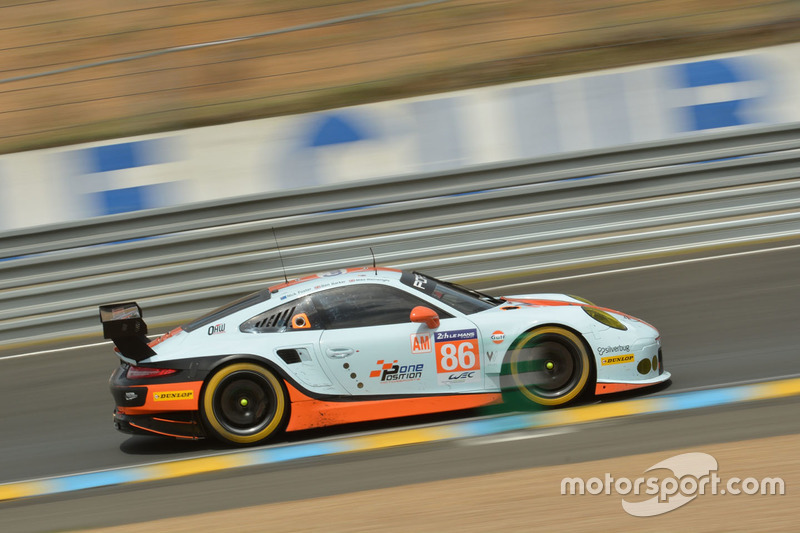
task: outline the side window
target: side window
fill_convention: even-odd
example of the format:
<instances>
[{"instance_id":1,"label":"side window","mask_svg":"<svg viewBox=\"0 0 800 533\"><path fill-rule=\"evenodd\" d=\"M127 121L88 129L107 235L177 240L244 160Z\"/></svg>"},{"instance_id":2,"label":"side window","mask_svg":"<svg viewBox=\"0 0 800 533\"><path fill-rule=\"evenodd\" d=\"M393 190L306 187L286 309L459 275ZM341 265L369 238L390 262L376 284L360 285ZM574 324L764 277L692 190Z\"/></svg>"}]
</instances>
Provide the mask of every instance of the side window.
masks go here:
<instances>
[{"instance_id":1,"label":"side window","mask_svg":"<svg viewBox=\"0 0 800 533\"><path fill-rule=\"evenodd\" d=\"M388 286L364 283L345 287L339 287L317 293L312 296L315 307L324 320L326 329L338 329L405 323L410 322L410 312L414 307L422 305L433 308L432 305L404 291ZM452 318L450 314L439 309L435 309L441 318Z\"/></svg>"},{"instance_id":2,"label":"side window","mask_svg":"<svg viewBox=\"0 0 800 533\"><path fill-rule=\"evenodd\" d=\"M266 333L284 331L293 331L309 329L321 329L321 324L309 296L282 305L255 316L240 325L240 331L247 333Z\"/></svg>"}]
</instances>

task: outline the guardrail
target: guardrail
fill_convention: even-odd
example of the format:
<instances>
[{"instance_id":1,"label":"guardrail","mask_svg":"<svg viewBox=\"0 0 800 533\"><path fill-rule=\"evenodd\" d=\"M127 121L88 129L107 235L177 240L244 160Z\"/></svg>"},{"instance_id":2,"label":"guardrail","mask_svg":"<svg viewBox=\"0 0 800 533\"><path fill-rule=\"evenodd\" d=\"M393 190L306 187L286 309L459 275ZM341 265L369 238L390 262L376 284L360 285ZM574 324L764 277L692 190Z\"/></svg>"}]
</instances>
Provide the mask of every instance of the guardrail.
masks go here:
<instances>
[{"instance_id":1,"label":"guardrail","mask_svg":"<svg viewBox=\"0 0 800 533\"><path fill-rule=\"evenodd\" d=\"M800 124L727 135L707 135L672 143L641 145L610 151L587 152L449 174L430 174L298 191L243 200L122 215L29 232L0 233L2 257L24 256L0 263L0 343L14 343L98 332L96 305L118 300L138 299L152 324L177 321L284 278L271 229L277 232L285 267L291 276L338 267L369 263L372 246L379 264L422 269L436 275L480 283L506 275L531 274L599 261L709 245L800 235Z\"/></svg>"}]
</instances>

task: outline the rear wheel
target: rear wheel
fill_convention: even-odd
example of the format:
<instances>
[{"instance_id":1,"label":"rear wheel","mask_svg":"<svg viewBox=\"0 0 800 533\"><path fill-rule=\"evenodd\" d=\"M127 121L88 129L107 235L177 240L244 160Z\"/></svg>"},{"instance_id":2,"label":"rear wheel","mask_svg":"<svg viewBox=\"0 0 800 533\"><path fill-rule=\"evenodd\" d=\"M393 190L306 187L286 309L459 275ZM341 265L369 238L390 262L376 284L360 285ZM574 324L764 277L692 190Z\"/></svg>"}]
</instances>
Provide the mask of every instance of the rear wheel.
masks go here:
<instances>
[{"instance_id":1,"label":"rear wheel","mask_svg":"<svg viewBox=\"0 0 800 533\"><path fill-rule=\"evenodd\" d=\"M210 378L205 388L201 403L201 411L204 422L211 435L224 442L237 445L251 445L265 441L283 429L288 418L289 404L286 392L280 380L269 370L253 363L242 362L225 366Z\"/></svg>"},{"instance_id":2,"label":"rear wheel","mask_svg":"<svg viewBox=\"0 0 800 533\"><path fill-rule=\"evenodd\" d=\"M545 326L527 332L514 343L504 365L504 391L507 399L515 403L531 403L546 406L557 406L566 404L578 398L585 389L591 373L591 365L588 352L581 338L570 330L556 326Z\"/></svg>"}]
</instances>

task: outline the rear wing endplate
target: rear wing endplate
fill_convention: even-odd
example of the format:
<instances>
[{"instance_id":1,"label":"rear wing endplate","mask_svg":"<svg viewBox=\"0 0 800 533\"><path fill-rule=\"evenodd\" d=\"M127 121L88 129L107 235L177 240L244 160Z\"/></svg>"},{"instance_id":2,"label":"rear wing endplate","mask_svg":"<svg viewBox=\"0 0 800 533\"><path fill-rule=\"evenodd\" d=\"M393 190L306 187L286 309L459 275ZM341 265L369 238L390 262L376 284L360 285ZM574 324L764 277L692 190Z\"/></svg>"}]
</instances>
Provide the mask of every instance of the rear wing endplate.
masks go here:
<instances>
[{"instance_id":1,"label":"rear wing endplate","mask_svg":"<svg viewBox=\"0 0 800 533\"><path fill-rule=\"evenodd\" d=\"M147 338L147 326L143 319L142 310L136 302L129 302L100 306L99 308L100 320L103 326L103 334L104 338L112 340L123 356L138 362L152 356L157 353L147 344L151 341Z\"/></svg>"}]
</instances>

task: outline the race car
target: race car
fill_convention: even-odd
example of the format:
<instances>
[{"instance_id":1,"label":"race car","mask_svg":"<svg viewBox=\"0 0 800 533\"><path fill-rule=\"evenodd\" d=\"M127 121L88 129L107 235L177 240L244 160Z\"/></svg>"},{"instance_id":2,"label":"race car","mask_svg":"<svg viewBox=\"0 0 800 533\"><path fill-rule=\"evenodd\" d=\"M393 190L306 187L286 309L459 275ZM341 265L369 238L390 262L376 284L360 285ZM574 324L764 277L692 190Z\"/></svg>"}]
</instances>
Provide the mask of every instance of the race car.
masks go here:
<instances>
[{"instance_id":1,"label":"race car","mask_svg":"<svg viewBox=\"0 0 800 533\"><path fill-rule=\"evenodd\" d=\"M177 328L151 342L140 306L131 302L99 307L105 337L113 340L120 363L109 383L115 400L114 427L125 433L164 435L188 439L211 437L232 445L255 445L286 431L478 407L511 400L527 402L533 406L560 406L578 401L582 396L612 393L660 384L671 378L663 366L660 334L654 327L627 314L593 305L585 300L560 293L494 297L416 272L365 266L307 276L256 292Z\"/></svg>"}]
</instances>

